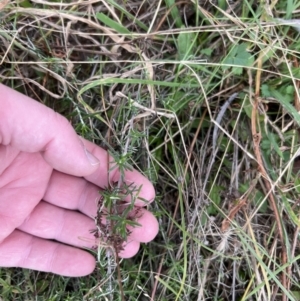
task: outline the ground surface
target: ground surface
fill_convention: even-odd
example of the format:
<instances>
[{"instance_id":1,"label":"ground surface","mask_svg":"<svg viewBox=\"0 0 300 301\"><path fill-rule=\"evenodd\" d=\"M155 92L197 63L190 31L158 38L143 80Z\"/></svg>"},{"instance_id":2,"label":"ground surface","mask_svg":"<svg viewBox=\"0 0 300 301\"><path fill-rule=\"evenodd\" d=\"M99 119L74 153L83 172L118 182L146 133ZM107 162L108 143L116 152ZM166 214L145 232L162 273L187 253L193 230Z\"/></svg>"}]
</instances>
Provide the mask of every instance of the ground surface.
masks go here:
<instances>
[{"instance_id":1,"label":"ground surface","mask_svg":"<svg viewBox=\"0 0 300 301\"><path fill-rule=\"evenodd\" d=\"M253 1L176 1L172 0L152 1L61 1L1 1L0 8L0 81L34 98L66 116L80 135L120 155L126 150L126 162L146 174L156 186L157 200L150 208L159 220L160 232L155 241L144 246L135 258L120 262L121 279L115 274L107 279L108 265L103 255L94 273L88 277L72 279L20 269L0 269L0 300L121 300L120 290L124 291L124 300L300 300L299 269L299 165L297 160L299 144L300 104L299 92L300 80L299 62L300 58L300 2L295 0Z\"/></svg>"}]
</instances>

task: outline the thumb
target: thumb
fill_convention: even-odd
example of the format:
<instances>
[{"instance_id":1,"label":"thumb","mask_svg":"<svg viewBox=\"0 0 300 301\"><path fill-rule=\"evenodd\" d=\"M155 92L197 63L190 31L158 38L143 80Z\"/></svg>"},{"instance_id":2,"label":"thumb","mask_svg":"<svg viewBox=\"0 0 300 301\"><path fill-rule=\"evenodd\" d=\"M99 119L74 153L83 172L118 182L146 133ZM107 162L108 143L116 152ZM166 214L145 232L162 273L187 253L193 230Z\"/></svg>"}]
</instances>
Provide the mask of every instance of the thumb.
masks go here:
<instances>
[{"instance_id":1,"label":"thumb","mask_svg":"<svg viewBox=\"0 0 300 301\"><path fill-rule=\"evenodd\" d=\"M65 117L55 112L49 108L1 84L0 85L0 144L7 146L11 146L23 152L41 152L46 162L55 169L61 172L77 176L86 176L95 172L99 165L99 160L86 150L83 140L76 133Z\"/></svg>"}]
</instances>

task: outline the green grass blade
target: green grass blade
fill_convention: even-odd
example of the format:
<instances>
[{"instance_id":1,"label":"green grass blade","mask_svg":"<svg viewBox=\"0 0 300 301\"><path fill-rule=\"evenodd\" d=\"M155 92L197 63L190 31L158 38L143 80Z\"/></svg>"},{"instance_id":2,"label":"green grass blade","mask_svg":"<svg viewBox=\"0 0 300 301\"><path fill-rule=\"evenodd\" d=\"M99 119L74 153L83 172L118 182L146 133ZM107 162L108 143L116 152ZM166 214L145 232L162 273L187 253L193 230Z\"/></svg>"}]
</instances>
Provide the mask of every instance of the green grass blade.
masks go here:
<instances>
[{"instance_id":1,"label":"green grass blade","mask_svg":"<svg viewBox=\"0 0 300 301\"><path fill-rule=\"evenodd\" d=\"M125 27L121 24L113 20L106 15L102 13L97 13L96 15L99 20L100 21L110 28L114 29L116 31L121 34L130 34L130 31Z\"/></svg>"}]
</instances>

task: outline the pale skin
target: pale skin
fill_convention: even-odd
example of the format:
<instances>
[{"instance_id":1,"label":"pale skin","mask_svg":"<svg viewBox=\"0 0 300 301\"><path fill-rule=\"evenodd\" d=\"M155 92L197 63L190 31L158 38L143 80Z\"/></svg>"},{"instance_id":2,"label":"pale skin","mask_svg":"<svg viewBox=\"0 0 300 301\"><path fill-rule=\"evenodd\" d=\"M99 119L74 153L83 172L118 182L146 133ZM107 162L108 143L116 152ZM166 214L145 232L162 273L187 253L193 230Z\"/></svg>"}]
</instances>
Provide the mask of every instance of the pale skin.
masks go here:
<instances>
[{"instance_id":1,"label":"pale skin","mask_svg":"<svg viewBox=\"0 0 300 301\"><path fill-rule=\"evenodd\" d=\"M108 173L108 156L106 151L92 143L79 137L66 119L49 108L5 86L0 84L0 267L21 267L73 277L89 275L95 268L95 257L81 248L92 248L95 240L90 231L96 227L93 218L96 214L99 190L107 187L109 182L119 181L120 176L118 170ZM139 227L128 229L132 232L119 256L125 258L133 257L138 251L141 243L152 241L158 231L158 224L153 214L146 210L144 202L138 200L135 205L140 208L138 218ZM154 188L150 181L135 170L126 172L125 177L126 183L142 187L139 196L150 202L154 200L155 196Z\"/></svg>"}]
</instances>

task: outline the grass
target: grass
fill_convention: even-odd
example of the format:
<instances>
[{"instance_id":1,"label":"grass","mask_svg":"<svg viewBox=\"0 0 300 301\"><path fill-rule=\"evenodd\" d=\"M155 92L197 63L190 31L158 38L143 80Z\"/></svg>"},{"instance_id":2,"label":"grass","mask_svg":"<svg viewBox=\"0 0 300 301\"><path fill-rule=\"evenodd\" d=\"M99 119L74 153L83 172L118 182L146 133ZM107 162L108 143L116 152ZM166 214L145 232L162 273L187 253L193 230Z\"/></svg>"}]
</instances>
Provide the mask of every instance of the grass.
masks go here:
<instances>
[{"instance_id":1,"label":"grass","mask_svg":"<svg viewBox=\"0 0 300 301\"><path fill-rule=\"evenodd\" d=\"M297 0L253 1L199 1L199 6L192 1L116 1L112 0L79 2L31 1L26 0L17 2L0 1L0 78L2 82L36 99L66 116L79 134L111 151L116 158L146 174L156 186L157 201L149 207L159 220L160 232L155 241L143 246L136 258L120 261L120 278L114 271L111 277L107 278L108 262L99 249L99 262L94 273L87 277L72 279L21 269L0 269L0 300L121 300L120 280L126 300L300 300L299 239L299 129L300 44L299 21L292 23L287 20L300 20L300 5Z\"/></svg>"}]
</instances>

